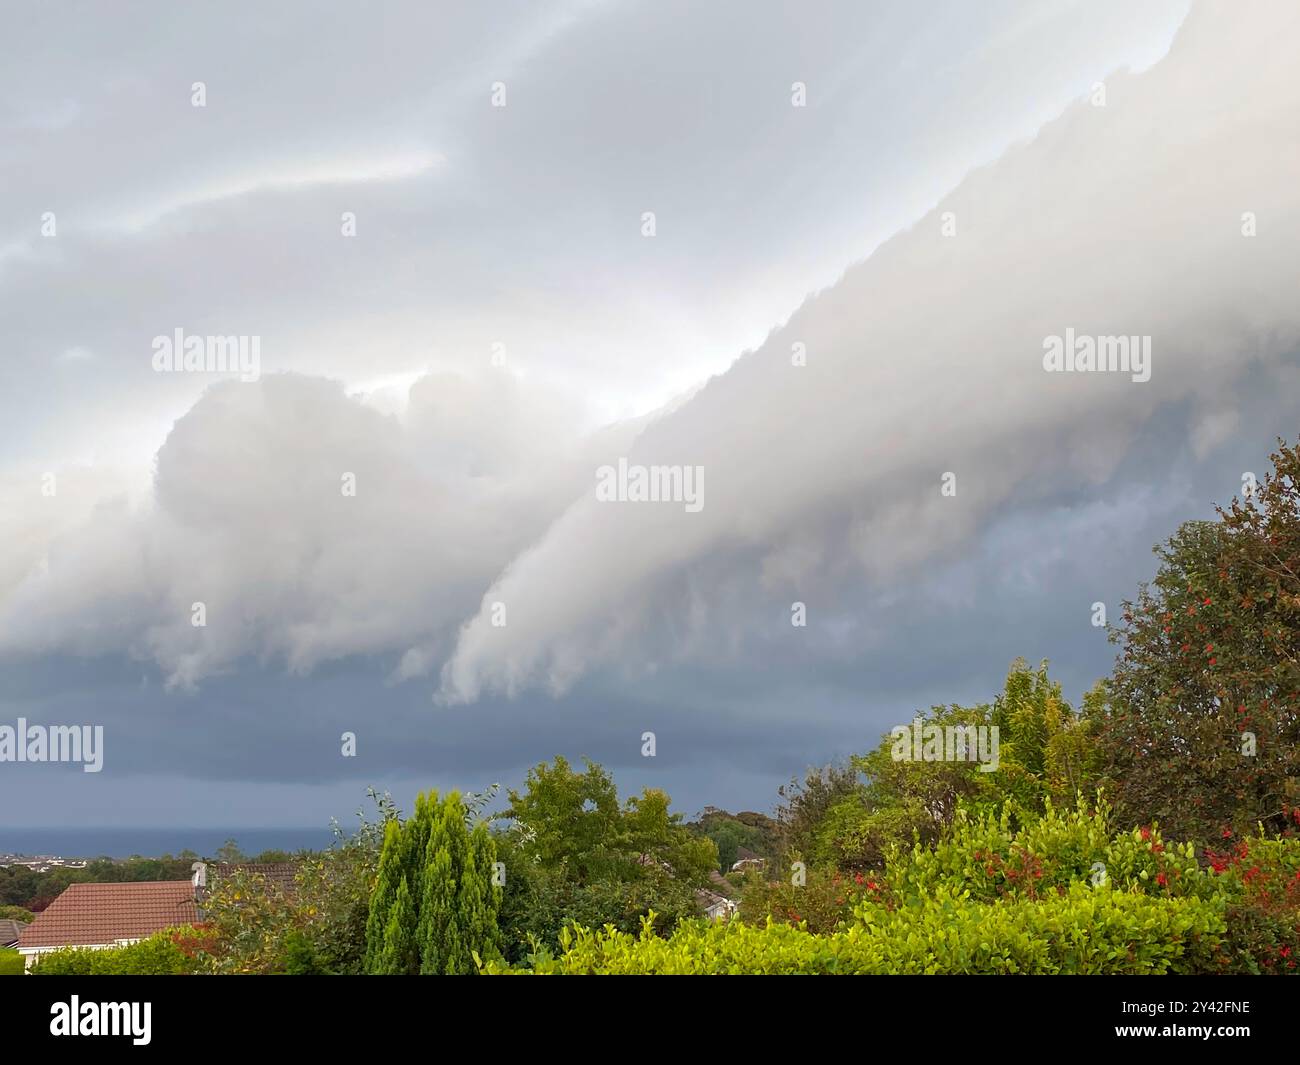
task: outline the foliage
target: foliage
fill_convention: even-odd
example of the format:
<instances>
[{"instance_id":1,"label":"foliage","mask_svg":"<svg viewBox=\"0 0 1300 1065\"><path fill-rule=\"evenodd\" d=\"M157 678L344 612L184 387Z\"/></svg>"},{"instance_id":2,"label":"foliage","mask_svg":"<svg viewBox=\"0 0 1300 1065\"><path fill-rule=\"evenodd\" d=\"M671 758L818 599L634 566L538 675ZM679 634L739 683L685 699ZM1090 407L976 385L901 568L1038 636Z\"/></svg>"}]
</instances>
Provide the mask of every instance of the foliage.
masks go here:
<instances>
[{"instance_id":1,"label":"foliage","mask_svg":"<svg viewBox=\"0 0 1300 1065\"><path fill-rule=\"evenodd\" d=\"M525 968L489 962L485 971L494 974L526 972L563 975L720 974L1152 974L1196 971L1218 943L1224 928L1223 915L1213 902L1190 898L1163 899L1076 884L1063 896L987 904L975 903L944 890L913 906L892 910L872 901L860 905L855 924L826 936L774 922L759 927L740 922L685 922L667 939L656 936L649 924L638 937L613 929L594 931L579 928L565 938L560 956L536 955Z\"/></svg>"},{"instance_id":2,"label":"foliage","mask_svg":"<svg viewBox=\"0 0 1300 1065\"><path fill-rule=\"evenodd\" d=\"M196 962L179 947L175 937L193 936L194 930L188 926L172 931L162 931L136 943L120 947L101 949L68 947L40 955L29 972L33 975L76 976L97 975L181 975L195 972Z\"/></svg>"},{"instance_id":3,"label":"foliage","mask_svg":"<svg viewBox=\"0 0 1300 1065\"><path fill-rule=\"evenodd\" d=\"M298 912L291 897L276 883L257 873L244 869L237 869L219 878L212 878L202 906L204 924L209 933L210 949L200 951L210 972L226 974L253 974L279 972L282 966L282 941L298 923Z\"/></svg>"},{"instance_id":4,"label":"foliage","mask_svg":"<svg viewBox=\"0 0 1300 1065\"><path fill-rule=\"evenodd\" d=\"M1165 898L1191 897L1211 902L1224 913L1225 929L1218 946L1202 960L1202 971L1226 973L1293 973L1300 948L1300 838L1235 837L1226 831L1223 851L1205 851L1206 864L1199 863L1193 842L1168 842L1156 824L1121 832L1112 827L1113 813L1108 803L1099 799L1093 811L1080 799L1075 809L1061 814L1050 805L1044 817L1014 832L1007 814L960 817L935 848L914 847L910 853L892 856L876 900L893 907L906 906L940 891L956 892L977 902L1060 896L1082 881L1104 880L1119 890Z\"/></svg>"},{"instance_id":5,"label":"foliage","mask_svg":"<svg viewBox=\"0 0 1300 1065\"><path fill-rule=\"evenodd\" d=\"M1048 800L1045 816L1016 829L1012 825L1009 799L1000 814L959 812L936 846L893 851L882 878L856 883L811 871L806 887L788 889L804 909L814 912L832 890L847 889L823 915L791 925L778 920L735 920L724 925L684 921L667 939L656 935L649 920L639 936L615 929L565 931L559 956L536 951L521 966L489 965L487 971L553 974L830 973L1173 973L1294 972L1300 926L1300 841L1258 837L1234 843L1202 869L1191 844L1166 842L1156 825L1116 832L1105 801L1059 813ZM768 899L783 898L775 887Z\"/></svg>"},{"instance_id":6,"label":"foliage","mask_svg":"<svg viewBox=\"0 0 1300 1065\"><path fill-rule=\"evenodd\" d=\"M705 837L713 841L718 851L718 870L726 874L737 860L738 851L743 848L767 860L775 858L779 825L766 815L751 811L745 811L734 815L713 807L706 807L697 821L688 823L686 827L695 835Z\"/></svg>"},{"instance_id":7,"label":"foliage","mask_svg":"<svg viewBox=\"0 0 1300 1065\"><path fill-rule=\"evenodd\" d=\"M1241 834L1261 822L1270 833L1295 832L1300 799L1300 447L1282 447L1272 458L1274 468L1251 498L1220 509L1218 522L1189 522L1156 551L1162 563L1152 584L1143 586L1135 603L1126 603L1121 626L1113 636L1123 647L1105 696L1092 710L1109 788L1124 818L1157 820L1184 837L1206 844L1226 828ZM1256 743L1250 754L1247 733Z\"/></svg>"},{"instance_id":8,"label":"foliage","mask_svg":"<svg viewBox=\"0 0 1300 1065\"><path fill-rule=\"evenodd\" d=\"M802 925L810 931L821 934L832 932L851 917L854 905L864 894L877 889L877 881L869 874L851 873L815 868L806 869L804 884L797 884L790 878L769 883L761 873L751 873L744 879L739 912L742 919L751 924L761 925L766 918L795 925Z\"/></svg>"},{"instance_id":9,"label":"foliage","mask_svg":"<svg viewBox=\"0 0 1300 1065\"><path fill-rule=\"evenodd\" d=\"M563 926L573 921L637 931L644 916L654 910L656 927L667 933L677 920L697 915L696 889L708 883L708 873L718 867L714 841L689 829L671 809L665 792L650 788L620 804L611 775L590 760L580 771L559 756L551 764L540 764L529 771L524 791L509 791L510 805L503 816L511 823L496 836L499 855L507 870L501 916L505 957L517 960L544 945L554 949Z\"/></svg>"},{"instance_id":10,"label":"foliage","mask_svg":"<svg viewBox=\"0 0 1300 1065\"><path fill-rule=\"evenodd\" d=\"M34 920L35 914L29 910L19 906L10 905L0 906L0 920L13 920L20 923L29 923Z\"/></svg>"},{"instance_id":11,"label":"foliage","mask_svg":"<svg viewBox=\"0 0 1300 1065\"><path fill-rule=\"evenodd\" d=\"M919 719L925 727L998 727L998 764L995 772L984 772L976 761L925 761L896 759L893 735L886 735L874 751L852 758L849 772L834 770L819 784L813 777L799 791L796 801L783 807L793 854L815 865L832 865L848 871L865 872L881 865L890 847L934 843L952 820L960 804L970 809L998 809L1010 802L1013 819L1036 818L1049 800L1071 802L1078 788L1090 789L1098 773L1090 739L1091 723L1075 714L1063 697L1060 685L1050 680L1045 662L1035 670L1019 659L1011 667L1002 693L989 705L934 707Z\"/></svg>"},{"instance_id":12,"label":"foliage","mask_svg":"<svg viewBox=\"0 0 1300 1065\"><path fill-rule=\"evenodd\" d=\"M780 800L775 811L777 826L775 864L784 867L794 860L811 857L818 852L822 829L831 811L842 802L858 798L862 794L858 770L850 765L833 764L820 768L809 768L802 781L793 779L777 789Z\"/></svg>"},{"instance_id":13,"label":"foliage","mask_svg":"<svg viewBox=\"0 0 1300 1065\"><path fill-rule=\"evenodd\" d=\"M24 975L24 958L16 949L0 948L0 975Z\"/></svg>"},{"instance_id":14,"label":"foliage","mask_svg":"<svg viewBox=\"0 0 1300 1065\"><path fill-rule=\"evenodd\" d=\"M1231 973L1296 975L1300 946L1300 839L1273 839L1257 836L1234 840L1230 836L1224 839L1222 851L1211 850L1206 853L1224 895L1230 900L1227 911L1228 936L1218 962L1221 971Z\"/></svg>"},{"instance_id":15,"label":"foliage","mask_svg":"<svg viewBox=\"0 0 1300 1065\"><path fill-rule=\"evenodd\" d=\"M563 927L573 922L596 927L608 925L627 931L639 930L643 918L653 910L655 926L662 934L668 934L679 920L693 918L699 913L694 887L674 877L671 871L658 866L638 867L635 879L625 881L612 877L581 883L570 877L564 868L547 868L525 858L509 834L497 836L498 857L506 866L506 879L500 920L503 936L502 952L511 960L518 960L543 945L555 949Z\"/></svg>"},{"instance_id":16,"label":"foliage","mask_svg":"<svg viewBox=\"0 0 1300 1065\"><path fill-rule=\"evenodd\" d=\"M460 974L476 972L478 959L496 953L501 888L493 883L495 847L484 821L468 827L466 807L456 791L440 799L436 791L417 797L415 814L403 824L395 819L387 823L377 879L371 897L366 928L365 972L380 975Z\"/></svg>"},{"instance_id":17,"label":"foliage","mask_svg":"<svg viewBox=\"0 0 1300 1065\"><path fill-rule=\"evenodd\" d=\"M942 890L950 890L980 902L1025 898L1033 900L1065 894L1075 883L1105 881L1123 891L1171 897L1193 896L1207 899L1219 893L1215 876L1198 865L1191 843L1166 843L1156 825L1125 831L1112 828L1110 805L1099 797L1094 810L1080 797L1073 810L1058 811L1049 801L1044 816L1014 829L1009 801L998 815L988 811L972 817L960 810L949 832L933 847L914 846L910 851L892 853L881 883L880 899L891 905L906 905Z\"/></svg>"},{"instance_id":18,"label":"foliage","mask_svg":"<svg viewBox=\"0 0 1300 1065\"><path fill-rule=\"evenodd\" d=\"M190 851L177 857L145 858L137 856L121 861L104 858L97 859L80 868L61 866L40 872L18 865L0 866L0 906L17 906L28 912L41 912L72 883L97 882L133 882L188 879L192 864L199 856Z\"/></svg>"},{"instance_id":19,"label":"foliage","mask_svg":"<svg viewBox=\"0 0 1300 1065\"><path fill-rule=\"evenodd\" d=\"M336 839L329 850L300 856L293 892L285 893L259 874L239 869L210 883L204 909L208 932L206 941L194 946L208 973L311 973L351 975L362 973L370 898L386 826L399 817L390 797L368 791L378 816L372 821L359 809L357 830L346 835L337 823L331 825Z\"/></svg>"},{"instance_id":20,"label":"foliage","mask_svg":"<svg viewBox=\"0 0 1300 1065\"><path fill-rule=\"evenodd\" d=\"M557 757L551 764L541 763L529 771L524 792L509 790L510 805L503 816L513 822L513 834L525 859L548 869L562 869L578 884L611 879L631 882L641 878L641 870L657 864L668 866L678 879L697 884L706 883L708 871L717 865L716 849L710 840L697 837L681 824L681 816L669 813L670 800L663 791L648 788L620 805L612 777L599 765L587 760L584 771L574 771L564 757Z\"/></svg>"}]
</instances>

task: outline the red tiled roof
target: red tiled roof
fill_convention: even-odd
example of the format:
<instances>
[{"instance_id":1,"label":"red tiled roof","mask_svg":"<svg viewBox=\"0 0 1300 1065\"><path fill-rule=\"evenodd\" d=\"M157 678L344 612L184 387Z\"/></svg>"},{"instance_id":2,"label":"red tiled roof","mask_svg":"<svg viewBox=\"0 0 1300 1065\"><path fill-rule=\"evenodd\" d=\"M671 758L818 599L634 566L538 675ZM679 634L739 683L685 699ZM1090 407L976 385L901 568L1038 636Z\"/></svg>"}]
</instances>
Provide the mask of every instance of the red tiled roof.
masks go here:
<instances>
[{"instance_id":1,"label":"red tiled roof","mask_svg":"<svg viewBox=\"0 0 1300 1065\"><path fill-rule=\"evenodd\" d=\"M169 927L197 921L198 917L190 880L128 883L74 883L20 932L19 948L113 943L117 940L142 938Z\"/></svg>"},{"instance_id":2,"label":"red tiled roof","mask_svg":"<svg viewBox=\"0 0 1300 1065\"><path fill-rule=\"evenodd\" d=\"M218 878L236 873L250 874L263 880L265 886L275 888L283 895L292 895L296 893L299 862L290 862L268 863L242 862L238 863L217 863L214 870L210 866L210 877L209 886L211 886L211 876Z\"/></svg>"}]
</instances>

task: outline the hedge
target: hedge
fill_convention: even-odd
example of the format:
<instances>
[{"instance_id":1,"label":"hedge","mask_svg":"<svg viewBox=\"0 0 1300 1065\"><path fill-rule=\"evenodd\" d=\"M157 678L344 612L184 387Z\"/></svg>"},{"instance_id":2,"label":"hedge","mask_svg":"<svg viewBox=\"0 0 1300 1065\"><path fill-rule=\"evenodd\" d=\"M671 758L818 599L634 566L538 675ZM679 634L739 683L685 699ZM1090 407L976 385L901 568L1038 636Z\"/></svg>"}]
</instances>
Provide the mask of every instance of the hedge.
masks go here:
<instances>
[{"instance_id":1,"label":"hedge","mask_svg":"<svg viewBox=\"0 0 1300 1065\"><path fill-rule=\"evenodd\" d=\"M174 941L172 931L163 931L137 943L121 947L100 949L68 947L41 955L30 971L34 975L182 975L193 971L194 963Z\"/></svg>"},{"instance_id":2,"label":"hedge","mask_svg":"<svg viewBox=\"0 0 1300 1065\"><path fill-rule=\"evenodd\" d=\"M667 939L656 937L648 926L637 937L608 928L598 931L576 929L564 938L564 952L558 958L536 957L531 967L512 968L493 962L483 968L488 974L603 975L837 974L848 975L925 974L1158 974L1206 971L1225 935L1223 902L1193 898L1159 898L1077 883L1062 896L984 904L942 890L917 904L894 910L868 903L859 910L860 922L833 934L819 936L789 925L769 921L765 926L695 921L684 923Z\"/></svg>"}]
</instances>

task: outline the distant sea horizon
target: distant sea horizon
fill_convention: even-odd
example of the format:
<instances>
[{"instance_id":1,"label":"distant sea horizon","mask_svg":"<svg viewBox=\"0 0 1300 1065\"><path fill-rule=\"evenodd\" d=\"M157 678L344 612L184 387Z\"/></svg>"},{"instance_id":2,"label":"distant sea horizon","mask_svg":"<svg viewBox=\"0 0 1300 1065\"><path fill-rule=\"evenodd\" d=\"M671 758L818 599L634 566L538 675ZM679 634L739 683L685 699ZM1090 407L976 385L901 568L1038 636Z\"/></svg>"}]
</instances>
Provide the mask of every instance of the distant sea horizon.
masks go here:
<instances>
[{"instance_id":1,"label":"distant sea horizon","mask_svg":"<svg viewBox=\"0 0 1300 1065\"><path fill-rule=\"evenodd\" d=\"M328 827L258 827L206 828L160 827L0 828L0 852L25 856L50 856L91 859L100 857L125 858L137 855L150 858L179 854L188 850L210 859L226 841L233 839L244 854L251 857L267 850L297 851L302 849L323 850L333 842L334 836Z\"/></svg>"}]
</instances>

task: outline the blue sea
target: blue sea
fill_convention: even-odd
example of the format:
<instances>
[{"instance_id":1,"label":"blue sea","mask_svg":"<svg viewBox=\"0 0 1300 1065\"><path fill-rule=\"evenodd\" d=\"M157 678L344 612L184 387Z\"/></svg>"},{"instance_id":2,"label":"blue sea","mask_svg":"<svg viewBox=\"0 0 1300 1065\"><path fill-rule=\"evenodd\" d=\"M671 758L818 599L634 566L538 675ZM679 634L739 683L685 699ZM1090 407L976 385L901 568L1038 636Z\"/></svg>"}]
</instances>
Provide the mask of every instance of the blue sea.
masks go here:
<instances>
[{"instance_id":1,"label":"blue sea","mask_svg":"<svg viewBox=\"0 0 1300 1065\"><path fill-rule=\"evenodd\" d=\"M329 829L292 827L282 828L12 828L0 827L0 852L33 856L47 855L68 858L80 858L178 855L187 849L205 857L212 857L227 840L233 839L243 853L251 857L265 850L274 849L292 852L304 848L317 850L327 848L334 838Z\"/></svg>"}]
</instances>

